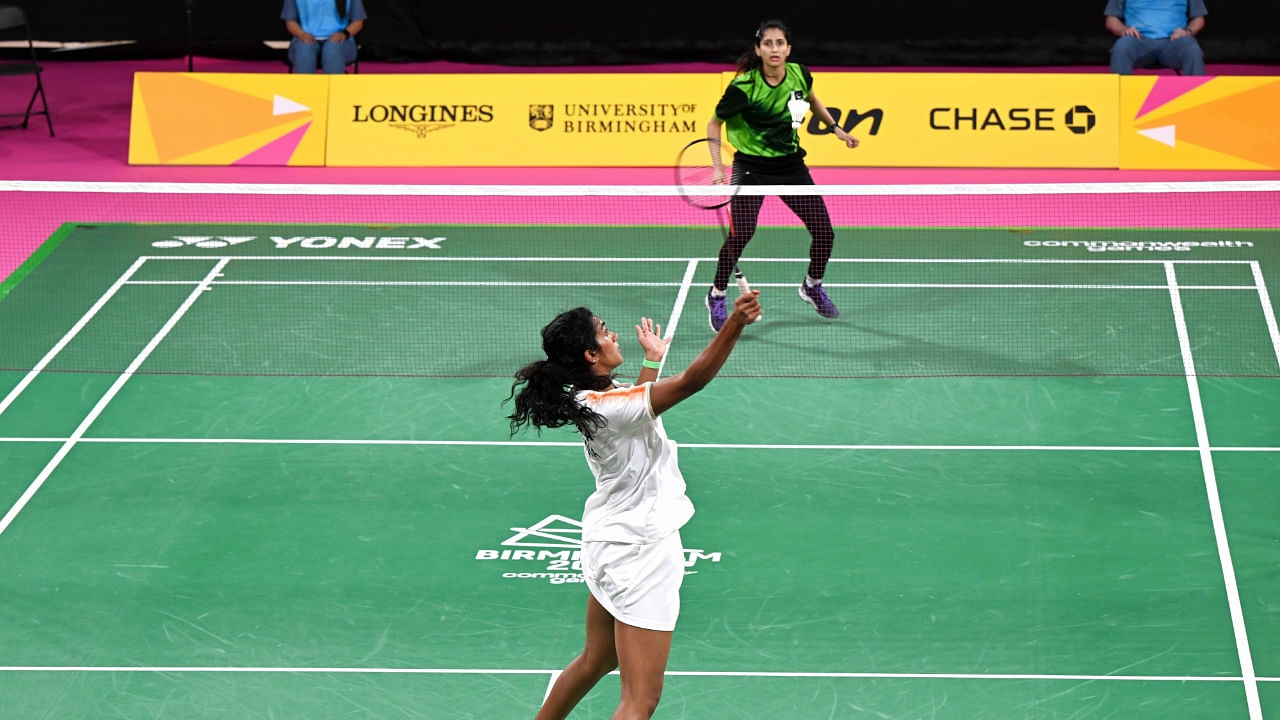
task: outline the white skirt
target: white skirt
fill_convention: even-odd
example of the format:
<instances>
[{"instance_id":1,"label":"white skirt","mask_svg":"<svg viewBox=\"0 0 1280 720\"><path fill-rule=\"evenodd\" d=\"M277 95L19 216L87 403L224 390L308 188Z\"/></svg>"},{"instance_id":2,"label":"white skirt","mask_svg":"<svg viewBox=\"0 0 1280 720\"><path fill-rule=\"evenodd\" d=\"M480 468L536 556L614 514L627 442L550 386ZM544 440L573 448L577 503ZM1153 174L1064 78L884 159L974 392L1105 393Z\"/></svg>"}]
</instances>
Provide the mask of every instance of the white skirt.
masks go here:
<instances>
[{"instance_id":1,"label":"white skirt","mask_svg":"<svg viewBox=\"0 0 1280 720\"><path fill-rule=\"evenodd\" d=\"M581 558L584 579L593 597L617 620L639 628L663 631L674 631L680 608L680 592L685 570L684 552L678 530L652 544L637 544L602 542L583 542Z\"/></svg>"}]
</instances>

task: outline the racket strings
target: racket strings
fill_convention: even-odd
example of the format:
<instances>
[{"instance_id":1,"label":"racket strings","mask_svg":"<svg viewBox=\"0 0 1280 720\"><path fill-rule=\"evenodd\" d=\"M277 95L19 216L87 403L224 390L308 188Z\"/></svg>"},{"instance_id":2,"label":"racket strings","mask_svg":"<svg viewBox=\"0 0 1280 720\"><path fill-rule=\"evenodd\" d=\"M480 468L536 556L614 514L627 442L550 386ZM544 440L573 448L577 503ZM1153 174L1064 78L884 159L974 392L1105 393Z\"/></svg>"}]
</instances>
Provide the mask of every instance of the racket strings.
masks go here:
<instances>
[{"instance_id":1,"label":"racket strings","mask_svg":"<svg viewBox=\"0 0 1280 720\"><path fill-rule=\"evenodd\" d=\"M712 210L727 205L735 194L738 186L731 165L723 164L720 172L716 171L713 153L719 153L719 143L703 138L686 145L679 155L675 169L676 184L685 200L695 207Z\"/></svg>"}]
</instances>

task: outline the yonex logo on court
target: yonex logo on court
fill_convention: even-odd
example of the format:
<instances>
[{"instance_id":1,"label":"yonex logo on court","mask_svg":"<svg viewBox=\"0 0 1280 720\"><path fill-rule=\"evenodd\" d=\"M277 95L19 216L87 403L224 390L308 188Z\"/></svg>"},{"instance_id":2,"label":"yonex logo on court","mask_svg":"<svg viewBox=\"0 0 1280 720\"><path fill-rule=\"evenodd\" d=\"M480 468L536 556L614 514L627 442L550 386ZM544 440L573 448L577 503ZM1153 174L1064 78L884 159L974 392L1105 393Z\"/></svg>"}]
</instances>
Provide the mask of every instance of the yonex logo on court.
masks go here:
<instances>
[{"instance_id":1,"label":"yonex logo on court","mask_svg":"<svg viewBox=\"0 0 1280 720\"><path fill-rule=\"evenodd\" d=\"M278 250L295 246L310 249L351 248L372 249L414 250L418 249L439 250L446 237L397 236L365 236L361 237L349 236L338 237L332 236L296 236L292 237L273 236L269 238Z\"/></svg>"},{"instance_id":2,"label":"yonex logo on court","mask_svg":"<svg viewBox=\"0 0 1280 720\"><path fill-rule=\"evenodd\" d=\"M544 579L553 584L582 583L580 555L582 542L582 525L580 521L558 514L552 514L529 526L510 528L512 535L500 543L503 549L482 549L477 551L474 559L483 561L536 562L540 567L526 571L509 571L502 574L503 579ZM719 563L722 558L722 552L710 552L700 549L685 548L685 568L692 568L701 560ZM686 570L686 575L697 571Z\"/></svg>"},{"instance_id":3,"label":"yonex logo on court","mask_svg":"<svg viewBox=\"0 0 1280 720\"><path fill-rule=\"evenodd\" d=\"M153 247L166 249L192 247L204 249L217 249L248 242L254 240L256 236L172 236L171 239L161 240L150 243Z\"/></svg>"},{"instance_id":4,"label":"yonex logo on court","mask_svg":"<svg viewBox=\"0 0 1280 720\"><path fill-rule=\"evenodd\" d=\"M295 247L310 249L347 249L412 250L441 250L446 237L398 236L292 236L269 236L276 249ZM257 236L172 236L167 239L158 240L151 243L152 247L162 249L196 248L205 249L220 249L257 240Z\"/></svg>"}]
</instances>

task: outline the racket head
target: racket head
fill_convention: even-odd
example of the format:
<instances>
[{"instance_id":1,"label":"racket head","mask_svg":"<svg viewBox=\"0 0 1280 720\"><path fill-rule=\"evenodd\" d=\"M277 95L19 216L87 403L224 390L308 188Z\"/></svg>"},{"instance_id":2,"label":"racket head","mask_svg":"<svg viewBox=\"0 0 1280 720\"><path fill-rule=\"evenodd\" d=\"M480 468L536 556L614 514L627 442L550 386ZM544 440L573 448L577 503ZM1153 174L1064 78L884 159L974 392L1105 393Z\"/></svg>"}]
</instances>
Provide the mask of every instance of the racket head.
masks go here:
<instances>
[{"instance_id":1,"label":"racket head","mask_svg":"<svg viewBox=\"0 0 1280 720\"><path fill-rule=\"evenodd\" d=\"M675 166L675 183L681 195L689 204L702 209L719 209L729 204L739 189L738 179L731 165L722 165L723 170L719 178L716 173L714 158L723 158L720 141L708 138L700 138L685 145L679 153Z\"/></svg>"}]
</instances>

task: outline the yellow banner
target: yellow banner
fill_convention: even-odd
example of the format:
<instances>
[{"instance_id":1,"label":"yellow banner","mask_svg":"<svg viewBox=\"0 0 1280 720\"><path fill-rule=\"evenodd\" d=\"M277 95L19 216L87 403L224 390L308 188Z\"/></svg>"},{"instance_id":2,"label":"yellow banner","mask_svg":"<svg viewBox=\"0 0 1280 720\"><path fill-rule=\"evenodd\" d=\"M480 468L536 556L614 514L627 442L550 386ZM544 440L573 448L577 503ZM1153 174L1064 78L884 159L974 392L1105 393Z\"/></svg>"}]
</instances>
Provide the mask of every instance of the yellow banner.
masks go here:
<instances>
[{"instance_id":1,"label":"yellow banner","mask_svg":"<svg viewBox=\"0 0 1280 720\"><path fill-rule=\"evenodd\" d=\"M1121 123L1119 139L1119 167L1126 169L1243 169L1280 170L1280 142L1275 118L1280 117L1280 77L1218 77L1130 76L1121 78Z\"/></svg>"},{"instance_id":2,"label":"yellow banner","mask_svg":"<svg viewBox=\"0 0 1280 720\"><path fill-rule=\"evenodd\" d=\"M808 152L808 164L815 166L990 167L1117 167L1117 76L1104 74L871 73L815 73L814 93L846 129L861 141L860 147L848 150L811 113L801 131L801 144Z\"/></svg>"},{"instance_id":3,"label":"yellow banner","mask_svg":"<svg viewBox=\"0 0 1280 720\"><path fill-rule=\"evenodd\" d=\"M135 73L129 152L130 164L553 167L670 166L684 143L702 135L731 73L637 74L299 75L296 74ZM1108 74L868 73L816 73L814 91L845 129L861 140L860 148L847 149L811 111L799 132L811 166L1199 169L1280 169L1280 143L1275 142L1275 117L1280 116L1280 77L1119 76Z\"/></svg>"},{"instance_id":4,"label":"yellow banner","mask_svg":"<svg viewBox=\"0 0 1280 720\"><path fill-rule=\"evenodd\" d=\"M329 81L327 77L276 74L163 73L143 72L135 73L131 116L129 164L230 165L324 165Z\"/></svg>"},{"instance_id":5,"label":"yellow banner","mask_svg":"<svg viewBox=\"0 0 1280 720\"><path fill-rule=\"evenodd\" d=\"M671 166L684 143L704 134L719 95L718 76L714 74L524 74L425 75L356 75L331 77L327 164L339 166Z\"/></svg>"}]
</instances>

